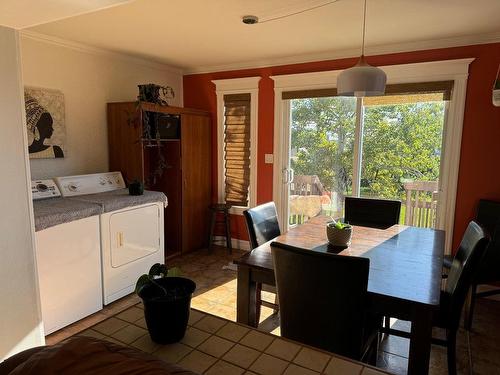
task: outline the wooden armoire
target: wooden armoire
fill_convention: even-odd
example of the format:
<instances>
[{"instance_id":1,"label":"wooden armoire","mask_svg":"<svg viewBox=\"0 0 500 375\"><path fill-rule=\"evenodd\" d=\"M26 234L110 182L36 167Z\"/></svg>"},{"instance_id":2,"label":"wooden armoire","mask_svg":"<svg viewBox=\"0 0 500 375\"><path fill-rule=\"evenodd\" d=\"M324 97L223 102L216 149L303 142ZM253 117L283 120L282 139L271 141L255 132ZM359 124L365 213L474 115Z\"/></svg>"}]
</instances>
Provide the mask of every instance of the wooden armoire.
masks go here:
<instances>
[{"instance_id":1,"label":"wooden armoire","mask_svg":"<svg viewBox=\"0 0 500 375\"><path fill-rule=\"evenodd\" d=\"M201 110L159 105L145 102L122 102L120 103L108 103L108 124L109 166L111 171L121 171L127 183L137 180L144 182L146 189L164 192L169 200L165 213L165 249L167 257L207 247L208 243L208 208L211 202L211 122L209 113Z\"/></svg>"}]
</instances>

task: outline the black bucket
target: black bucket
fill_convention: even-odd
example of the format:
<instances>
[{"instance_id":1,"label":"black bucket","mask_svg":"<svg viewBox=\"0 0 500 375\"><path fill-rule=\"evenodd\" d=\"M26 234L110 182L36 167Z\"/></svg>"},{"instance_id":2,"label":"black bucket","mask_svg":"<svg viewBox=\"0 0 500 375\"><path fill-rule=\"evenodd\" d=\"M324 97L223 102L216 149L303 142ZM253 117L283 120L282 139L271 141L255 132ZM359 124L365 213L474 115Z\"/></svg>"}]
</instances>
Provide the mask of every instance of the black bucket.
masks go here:
<instances>
[{"instance_id":1,"label":"black bucket","mask_svg":"<svg viewBox=\"0 0 500 375\"><path fill-rule=\"evenodd\" d=\"M165 294L164 290L155 285L149 285L143 288L139 294L143 301L144 305L145 318L148 330L152 340L157 343L162 344L167 344L180 341L184 337L189 318L191 298L196 286L192 280L180 277L169 277L155 280L155 282L161 285L167 293Z\"/></svg>"}]
</instances>

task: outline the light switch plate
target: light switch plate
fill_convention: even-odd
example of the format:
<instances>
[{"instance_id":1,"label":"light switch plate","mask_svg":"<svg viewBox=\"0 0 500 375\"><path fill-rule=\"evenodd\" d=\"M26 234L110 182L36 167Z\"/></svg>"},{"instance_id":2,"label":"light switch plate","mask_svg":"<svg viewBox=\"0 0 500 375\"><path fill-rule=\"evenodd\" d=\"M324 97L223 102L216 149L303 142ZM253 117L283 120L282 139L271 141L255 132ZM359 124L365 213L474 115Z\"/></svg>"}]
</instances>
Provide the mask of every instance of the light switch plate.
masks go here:
<instances>
[{"instance_id":1,"label":"light switch plate","mask_svg":"<svg viewBox=\"0 0 500 375\"><path fill-rule=\"evenodd\" d=\"M273 158L274 160L273 154L265 154L265 163L268 164L273 164Z\"/></svg>"}]
</instances>

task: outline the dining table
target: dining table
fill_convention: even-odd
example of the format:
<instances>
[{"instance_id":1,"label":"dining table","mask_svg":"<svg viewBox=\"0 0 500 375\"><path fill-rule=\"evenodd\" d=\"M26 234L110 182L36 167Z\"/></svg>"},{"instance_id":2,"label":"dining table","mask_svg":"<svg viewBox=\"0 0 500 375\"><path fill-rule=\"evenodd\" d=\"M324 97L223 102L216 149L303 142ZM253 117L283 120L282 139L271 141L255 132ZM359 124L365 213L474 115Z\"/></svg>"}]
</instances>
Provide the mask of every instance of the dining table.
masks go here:
<instances>
[{"instance_id":1,"label":"dining table","mask_svg":"<svg viewBox=\"0 0 500 375\"><path fill-rule=\"evenodd\" d=\"M271 251L271 243L275 241L288 245L315 251L350 256L367 257L370 261L368 287L368 295L373 309L383 315L412 322L408 335L410 342L408 364L408 374L428 374L431 347L433 314L439 308L442 279L442 266L445 247L445 232L441 230L400 225L378 228L352 225L352 241L349 246L341 248L329 245L326 233L327 222L333 220L326 216L317 216L300 225L290 228L287 232L234 260L237 267L237 322L255 327L259 324L256 320L256 294L257 284L265 284L275 286L274 268ZM332 285L332 288L341 288L343 285Z\"/></svg>"}]
</instances>

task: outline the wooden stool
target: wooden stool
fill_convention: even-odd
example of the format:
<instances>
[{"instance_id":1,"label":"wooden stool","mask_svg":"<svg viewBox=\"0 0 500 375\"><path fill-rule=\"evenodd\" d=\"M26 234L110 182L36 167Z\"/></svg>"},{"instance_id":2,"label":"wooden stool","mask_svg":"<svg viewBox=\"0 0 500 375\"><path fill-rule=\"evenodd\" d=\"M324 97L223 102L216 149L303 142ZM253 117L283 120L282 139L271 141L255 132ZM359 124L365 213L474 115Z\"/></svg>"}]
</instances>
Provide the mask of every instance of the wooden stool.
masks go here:
<instances>
[{"instance_id":1,"label":"wooden stool","mask_svg":"<svg viewBox=\"0 0 500 375\"><path fill-rule=\"evenodd\" d=\"M231 237L230 218L229 210L232 206L228 204L222 203L217 203L219 204L214 204L209 207L211 212L210 231L209 245L208 249L210 254L212 251L214 232L215 226L219 223L224 224L225 228L226 238L226 245L230 253L232 253ZM223 220L216 220L221 212L223 216Z\"/></svg>"}]
</instances>

